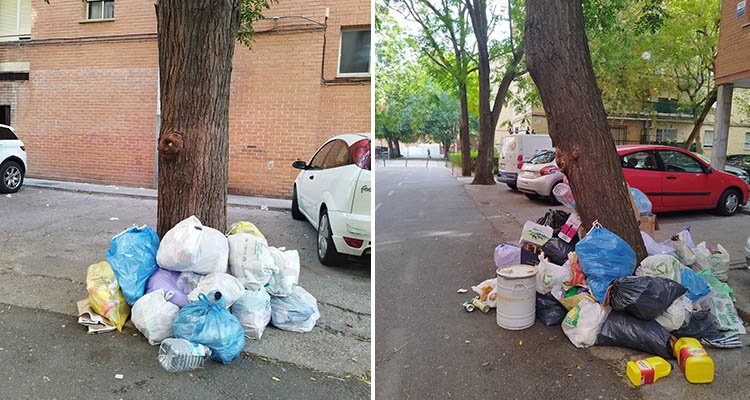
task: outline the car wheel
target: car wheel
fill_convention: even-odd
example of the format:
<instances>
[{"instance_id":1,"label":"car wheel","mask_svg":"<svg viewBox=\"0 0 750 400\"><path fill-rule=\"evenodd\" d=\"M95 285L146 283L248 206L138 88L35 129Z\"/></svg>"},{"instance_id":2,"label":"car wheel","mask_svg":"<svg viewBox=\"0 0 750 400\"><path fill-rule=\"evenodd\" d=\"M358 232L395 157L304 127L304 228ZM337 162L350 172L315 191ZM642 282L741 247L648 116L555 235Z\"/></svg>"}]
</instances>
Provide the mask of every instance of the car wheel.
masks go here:
<instances>
[{"instance_id":1,"label":"car wheel","mask_svg":"<svg viewBox=\"0 0 750 400\"><path fill-rule=\"evenodd\" d=\"M24 174L20 164L14 161L8 161L0 166L0 193L15 193L21 188L24 178Z\"/></svg>"},{"instance_id":2,"label":"car wheel","mask_svg":"<svg viewBox=\"0 0 750 400\"><path fill-rule=\"evenodd\" d=\"M341 255L336 250L332 237L332 231L329 219L326 211L324 210L321 215L318 226L318 236L317 240L318 258L322 264L332 266L338 265L341 261Z\"/></svg>"},{"instance_id":3,"label":"car wheel","mask_svg":"<svg viewBox=\"0 0 750 400\"><path fill-rule=\"evenodd\" d=\"M513 191L518 191L517 186L518 185L514 184L507 183L507 186Z\"/></svg>"},{"instance_id":4,"label":"car wheel","mask_svg":"<svg viewBox=\"0 0 750 400\"><path fill-rule=\"evenodd\" d=\"M540 196L537 194L528 193L524 193L527 198L533 200L539 199Z\"/></svg>"},{"instance_id":5,"label":"car wheel","mask_svg":"<svg viewBox=\"0 0 750 400\"><path fill-rule=\"evenodd\" d=\"M728 189L721 195L716 209L719 214L725 216L730 216L734 214L737 210L739 206L741 196L740 192L736 189Z\"/></svg>"},{"instance_id":6,"label":"car wheel","mask_svg":"<svg viewBox=\"0 0 750 400\"><path fill-rule=\"evenodd\" d=\"M303 214L301 212L299 208L298 202L296 185L295 184L293 191L292 203L291 210L292 218L296 220L304 220L305 218Z\"/></svg>"}]
</instances>

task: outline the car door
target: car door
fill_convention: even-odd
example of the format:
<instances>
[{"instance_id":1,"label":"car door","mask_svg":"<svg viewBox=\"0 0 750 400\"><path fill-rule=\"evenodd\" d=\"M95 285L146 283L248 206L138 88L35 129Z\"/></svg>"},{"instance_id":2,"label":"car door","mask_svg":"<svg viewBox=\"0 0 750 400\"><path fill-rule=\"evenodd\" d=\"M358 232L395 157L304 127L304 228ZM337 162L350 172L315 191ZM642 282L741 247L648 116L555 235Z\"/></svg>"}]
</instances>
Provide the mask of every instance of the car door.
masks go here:
<instances>
[{"instance_id":1,"label":"car door","mask_svg":"<svg viewBox=\"0 0 750 400\"><path fill-rule=\"evenodd\" d=\"M359 173L359 169L353 162L348 144L343 140L338 139L331 142L331 148L326 157L322 172L324 172L315 178L318 192L317 202L314 207L316 214L320 209L321 203L325 203L328 210L333 211L341 211L350 212L351 208L351 199L350 195L356 182Z\"/></svg>"},{"instance_id":2,"label":"car door","mask_svg":"<svg viewBox=\"0 0 750 400\"><path fill-rule=\"evenodd\" d=\"M620 157L621 167L627 183L633 188L638 189L647 195L652 204L652 212L662 211L663 206L662 185L662 171L657 159L656 154L652 151L638 151L631 153L625 154Z\"/></svg>"},{"instance_id":3,"label":"car door","mask_svg":"<svg viewBox=\"0 0 750 400\"><path fill-rule=\"evenodd\" d=\"M320 195L318 182L315 179L323 173L324 163L327 155L331 150L334 140L324 144L316 153L308 164L308 168L302 171L298 180L298 186L297 190L299 207L307 215L317 224L317 211L313 211L315 205L319 200Z\"/></svg>"},{"instance_id":4,"label":"car door","mask_svg":"<svg viewBox=\"0 0 750 400\"><path fill-rule=\"evenodd\" d=\"M694 157L685 153L675 150L658 150L658 154L664 170L662 183L663 191L663 200L665 208L673 210L690 210L712 208L712 196L711 189L711 174L707 173L708 168Z\"/></svg>"}]
</instances>

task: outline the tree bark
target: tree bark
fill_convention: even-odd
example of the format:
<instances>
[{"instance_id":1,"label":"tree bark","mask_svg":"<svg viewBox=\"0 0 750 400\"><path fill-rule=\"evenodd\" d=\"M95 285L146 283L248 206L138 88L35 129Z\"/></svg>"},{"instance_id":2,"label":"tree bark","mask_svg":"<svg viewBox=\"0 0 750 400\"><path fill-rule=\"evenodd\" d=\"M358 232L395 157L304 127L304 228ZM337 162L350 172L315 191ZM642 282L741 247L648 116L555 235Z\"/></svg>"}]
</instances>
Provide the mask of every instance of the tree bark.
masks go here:
<instances>
[{"instance_id":1,"label":"tree bark","mask_svg":"<svg viewBox=\"0 0 750 400\"><path fill-rule=\"evenodd\" d=\"M468 109L467 88L465 82L459 83L460 101L460 114L459 135L462 166L462 176L471 176L472 170L470 159L471 149L469 131ZM469 162L465 162L465 160L469 160Z\"/></svg>"},{"instance_id":2,"label":"tree bark","mask_svg":"<svg viewBox=\"0 0 750 400\"><path fill-rule=\"evenodd\" d=\"M213 1L209 0L162 0L158 2L157 19L162 123L159 138L157 231L161 237L177 223L191 215L197 216L205 225L222 231L226 230L226 216L228 165L228 117L232 58L240 22L240 0Z\"/></svg>"},{"instance_id":3,"label":"tree bark","mask_svg":"<svg viewBox=\"0 0 750 400\"><path fill-rule=\"evenodd\" d=\"M393 142L391 138L386 138L389 151L389 157L390 159L394 159L395 158L395 154Z\"/></svg>"},{"instance_id":4,"label":"tree bark","mask_svg":"<svg viewBox=\"0 0 750 400\"><path fill-rule=\"evenodd\" d=\"M401 157L400 148L400 143L398 139L394 139L394 154L395 158L399 158Z\"/></svg>"},{"instance_id":5,"label":"tree bark","mask_svg":"<svg viewBox=\"0 0 750 400\"><path fill-rule=\"evenodd\" d=\"M635 220L629 193L620 165L614 142L609 130L605 112L592 67L587 40L584 32L582 6L580 0L526 0L526 65L538 89L549 125L549 133L557 148L557 163L569 179L584 229L588 231L595 220L630 244L635 251L639 262L648 255Z\"/></svg>"},{"instance_id":6,"label":"tree bark","mask_svg":"<svg viewBox=\"0 0 750 400\"><path fill-rule=\"evenodd\" d=\"M684 145L684 149L689 149L691 145L699 135L700 129L704 121L711 109L717 98L717 89L718 88L714 87L707 98L705 102L704 107L701 113L698 118L694 123L694 126L689 136ZM695 151L700 152L698 148Z\"/></svg>"},{"instance_id":7,"label":"tree bark","mask_svg":"<svg viewBox=\"0 0 750 400\"><path fill-rule=\"evenodd\" d=\"M451 140L444 140L442 144L443 144L443 151L444 159L448 159L448 153L450 149L452 142Z\"/></svg>"}]
</instances>

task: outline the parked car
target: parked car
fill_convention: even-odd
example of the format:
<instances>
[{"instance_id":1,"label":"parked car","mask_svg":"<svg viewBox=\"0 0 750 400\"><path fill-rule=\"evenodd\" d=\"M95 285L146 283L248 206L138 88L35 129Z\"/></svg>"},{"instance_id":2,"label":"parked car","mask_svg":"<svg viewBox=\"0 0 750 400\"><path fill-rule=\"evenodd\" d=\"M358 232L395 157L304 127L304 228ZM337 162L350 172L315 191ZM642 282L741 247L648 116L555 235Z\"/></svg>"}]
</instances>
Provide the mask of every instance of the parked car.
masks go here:
<instances>
[{"instance_id":1,"label":"parked car","mask_svg":"<svg viewBox=\"0 0 750 400\"><path fill-rule=\"evenodd\" d=\"M12 127L5 125L0 125L0 193L16 193L22 186L27 168L27 159L25 149L23 142L18 139Z\"/></svg>"},{"instance_id":2,"label":"parked car","mask_svg":"<svg viewBox=\"0 0 750 400\"><path fill-rule=\"evenodd\" d=\"M734 155L727 155L726 160L726 164L737 168L741 168L749 174L750 174L750 154L736 154Z\"/></svg>"},{"instance_id":3,"label":"parked car","mask_svg":"<svg viewBox=\"0 0 750 400\"><path fill-rule=\"evenodd\" d=\"M721 215L733 215L740 205L747 203L750 196L748 185L741 179L728 173L716 170L687 150L675 147L656 145L624 145L617 147L623 172L629 185L644 192L652 203L652 210L657 213L670 211L714 209Z\"/></svg>"},{"instance_id":4,"label":"parked car","mask_svg":"<svg viewBox=\"0 0 750 400\"><path fill-rule=\"evenodd\" d=\"M547 149L541 150L529 160L529 162L524 164L517 179L517 188L527 196L532 199L540 197L540 196L550 198L555 201L552 191L556 185L563 182L564 175L558 167L555 161L555 149Z\"/></svg>"},{"instance_id":5,"label":"parked car","mask_svg":"<svg viewBox=\"0 0 750 400\"><path fill-rule=\"evenodd\" d=\"M517 179L524 163L529 161L539 150L553 147L552 141L549 135L535 134L519 134L502 137L499 145L498 170L497 181L501 183L506 183L512 190L517 190Z\"/></svg>"},{"instance_id":6,"label":"parked car","mask_svg":"<svg viewBox=\"0 0 750 400\"><path fill-rule=\"evenodd\" d=\"M294 182L292 204L292 218L299 220L307 219L317 231L317 249L319 261L326 265L335 265L341 262L345 255L360 256L369 256L371 245L370 215L371 189L371 175L370 138L365 134L342 134L329 139L320 146L308 163L298 160L291 165L295 168L301 170Z\"/></svg>"},{"instance_id":7,"label":"parked car","mask_svg":"<svg viewBox=\"0 0 750 400\"><path fill-rule=\"evenodd\" d=\"M750 175L745 170L726 164L723 171L729 173L738 177L744 181L750 186ZM706 164L710 165L711 160L704 155L697 153L692 153L696 156L703 160Z\"/></svg>"}]
</instances>

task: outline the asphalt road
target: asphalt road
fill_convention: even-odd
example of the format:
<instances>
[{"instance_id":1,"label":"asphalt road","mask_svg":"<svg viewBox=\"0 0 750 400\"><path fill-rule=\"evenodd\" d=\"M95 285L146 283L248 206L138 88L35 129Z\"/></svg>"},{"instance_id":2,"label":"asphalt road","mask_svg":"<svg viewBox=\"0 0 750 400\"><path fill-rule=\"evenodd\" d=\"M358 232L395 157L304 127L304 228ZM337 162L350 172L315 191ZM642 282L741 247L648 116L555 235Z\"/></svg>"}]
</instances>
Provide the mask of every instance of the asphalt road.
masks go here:
<instances>
[{"instance_id":1,"label":"asphalt road","mask_svg":"<svg viewBox=\"0 0 750 400\"><path fill-rule=\"evenodd\" d=\"M442 168L427 168L410 163L409 168L389 167L376 169L376 341L375 390L377 399L533 399L551 398L562 399L639 398L638 391L627 387L616 373L622 369L620 363L602 360L588 351L576 349L557 326L548 328L537 322L532 328L521 331L507 331L496 325L495 313L465 312L460 304L473 294L458 294L456 289L465 288L495 276L493 249L503 238L467 196L460 182L450 176L450 170Z\"/></svg>"},{"instance_id":2,"label":"asphalt road","mask_svg":"<svg viewBox=\"0 0 750 400\"><path fill-rule=\"evenodd\" d=\"M55 387L33 374L24 379L24 369L13 370L13 361L23 354L24 342L17 337L21 331L29 342L35 341L34 354L40 362L56 366L56 382L62 382L65 376L90 376L85 385L77 385L77 396L62 395L58 398L85 397L88 384L107 389L115 367L126 376L136 377L147 382L136 386L161 387L172 391L191 381L184 377L164 380L164 374L156 361L157 347L150 346L129 322L123 334L87 336L84 328L76 324L76 302L86 297L85 280L86 268L91 264L104 260L112 236L135 224L156 225L156 201L129 197L98 195L26 187L9 197L1 196L2 224L0 241L0 310L10 306L10 312L1 314L0 357L0 387L13 393L47 393L32 398L53 398L55 391L44 392L44 386ZM311 333L286 332L269 326L260 341L247 341L244 358L225 366L214 364L201 373L210 382L234 385L240 376L247 377L246 390L234 392L212 388L224 398L244 398L249 393L263 394L281 390L277 398L291 398L298 388L316 398L369 398L371 337L370 266L354 263L334 268L321 265L316 258L316 234L308 222L294 221L287 212L230 207L227 212L230 223L241 220L252 221L263 232L272 246L299 250L301 261L300 285L317 298L321 317ZM70 354L95 352L100 358L57 357L44 349L58 349L62 347ZM276 366L293 372L279 383L261 377L275 370ZM138 391L138 399L162 398L162 390ZM313 369L327 379L309 380L307 369ZM121 388L135 383L113 382L112 387ZM324 390L313 389L308 385L321 385L325 381ZM47 368L35 371L52 378ZM271 360L269 368L255 357Z\"/></svg>"}]
</instances>

